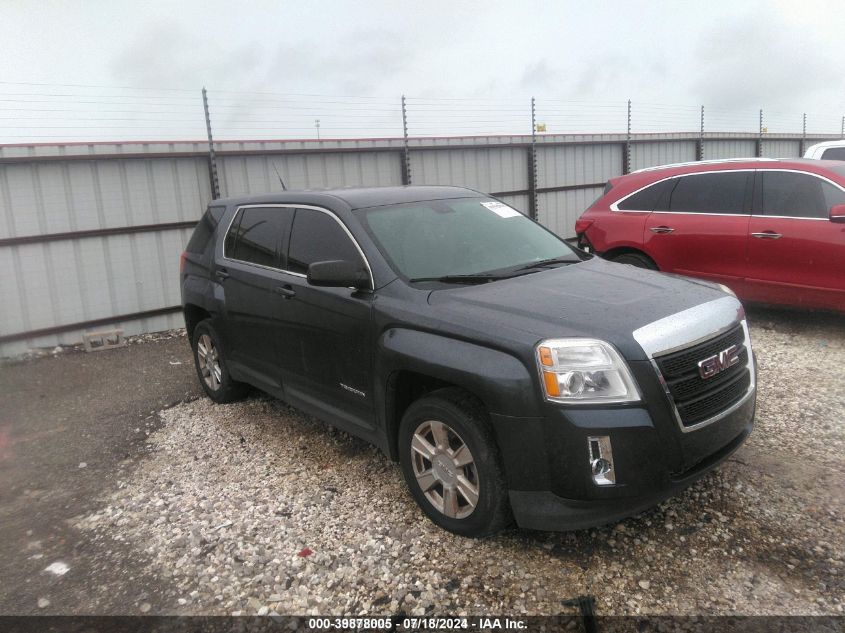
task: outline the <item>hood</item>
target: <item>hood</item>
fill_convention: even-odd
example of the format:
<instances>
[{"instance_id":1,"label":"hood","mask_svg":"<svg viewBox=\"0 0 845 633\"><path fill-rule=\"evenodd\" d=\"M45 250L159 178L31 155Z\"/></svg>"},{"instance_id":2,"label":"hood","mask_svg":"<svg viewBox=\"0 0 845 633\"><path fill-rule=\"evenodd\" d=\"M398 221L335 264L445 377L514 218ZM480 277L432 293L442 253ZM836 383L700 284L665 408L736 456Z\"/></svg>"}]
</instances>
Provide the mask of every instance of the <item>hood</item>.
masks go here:
<instances>
[{"instance_id":1,"label":"hood","mask_svg":"<svg viewBox=\"0 0 845 633\"><path fill-rule=\"evenodd\" d=\"M647 357L632 336L634 330L667 316L727 295L714 284L610 262L595 257L586 261L513 278L475 286L465 286L433 291L428 300L443 318L447 316L457 324L485 329L489 332L515 330L534 335L534 342L544 338L575 336L598 338L611 342L630 360L643 360Z\"/></svg>"}]
</instances>

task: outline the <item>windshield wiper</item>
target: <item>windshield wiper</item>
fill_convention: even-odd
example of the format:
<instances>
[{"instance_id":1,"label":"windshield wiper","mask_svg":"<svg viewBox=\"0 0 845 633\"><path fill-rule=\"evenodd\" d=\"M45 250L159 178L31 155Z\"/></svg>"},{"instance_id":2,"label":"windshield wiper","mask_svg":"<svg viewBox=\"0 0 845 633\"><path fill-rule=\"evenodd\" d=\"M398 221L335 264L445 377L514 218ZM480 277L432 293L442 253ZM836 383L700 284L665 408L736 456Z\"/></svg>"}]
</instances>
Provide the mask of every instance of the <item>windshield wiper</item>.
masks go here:
<instances>
[{"instance_id":1,"label":"windshield wiper","mask_svg":"<svg viewBox=\"0 0 845 633\"><path fill-rule=\"evenodd\" d=\"M485 273L471 274L449 275L434 277L423 277L410 279L411 282L419 282L432 281L445 283L468 284L478 284L503 279L511 275L501 275Z\"/></svg>"},{"instance_id":2,"label":"windshield wiper","mask_svg":"<svg viewBox=\"0 0 845 633\"><path fill-rule=\"evenodd\" d=\"M540 260L524 265L513 270L518 271L530 270L536 268L542 268L558 264L568 264L577 263L579 260L573 260L567 256L559 257Z\"/></svg>"}]
</instances>

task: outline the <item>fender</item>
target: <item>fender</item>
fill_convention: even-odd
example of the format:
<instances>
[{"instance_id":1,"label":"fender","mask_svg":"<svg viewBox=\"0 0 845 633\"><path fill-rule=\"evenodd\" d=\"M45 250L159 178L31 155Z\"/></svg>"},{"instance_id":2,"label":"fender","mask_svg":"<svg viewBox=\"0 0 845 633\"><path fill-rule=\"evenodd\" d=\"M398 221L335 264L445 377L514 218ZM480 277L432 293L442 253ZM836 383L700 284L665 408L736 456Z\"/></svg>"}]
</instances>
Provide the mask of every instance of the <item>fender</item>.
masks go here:
<instances>
[{"instance_id":1,"label":"fender","mask_svg":"<svg viewBox=\"0 0 845 633\"><path fill-rule=\"evenodd\" d=\"M538 408L538 385L522 361L516 357L505 352L434 333L401 328L394 328L385 331L378 340L375 364L376 400L385 409L385 429L389 426L391 414L386 408L390 400L387 393L388 379L392 373L403 370L414 371L462 387L477 396L485 405L489 413L516 416L529 416L540 415Z\"/></svg>"}]
</instances>

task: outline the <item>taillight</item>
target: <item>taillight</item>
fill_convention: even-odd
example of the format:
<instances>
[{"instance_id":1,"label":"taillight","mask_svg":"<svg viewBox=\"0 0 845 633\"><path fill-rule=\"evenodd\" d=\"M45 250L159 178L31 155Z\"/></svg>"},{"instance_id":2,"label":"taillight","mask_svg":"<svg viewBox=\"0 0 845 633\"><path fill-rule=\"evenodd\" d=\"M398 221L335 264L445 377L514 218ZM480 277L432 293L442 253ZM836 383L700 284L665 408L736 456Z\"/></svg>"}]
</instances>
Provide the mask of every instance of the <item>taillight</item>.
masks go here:
<instances>
[{"instance_id":1,"label":"taillight","mask_svg":"<svg viewBox=\"0 0 845 633\"><path fill-rule=\"evenodd\" d=\"M594 220L592 219L586 219L582 217L577 220L575 224L575 231L577 235L581 235L593 224Z\"/></svg>"},{"instance_id":2,"label":"taillight","mask_svg":"<svg viewBox=\"0 0 845 633\"><path fill-rule=\"evenodd\" d=\"M182 252L180 256L179 265L179 267L180 275L184 273L185 264L186 260L186 252Z\"/></svg>"}]
</instances>

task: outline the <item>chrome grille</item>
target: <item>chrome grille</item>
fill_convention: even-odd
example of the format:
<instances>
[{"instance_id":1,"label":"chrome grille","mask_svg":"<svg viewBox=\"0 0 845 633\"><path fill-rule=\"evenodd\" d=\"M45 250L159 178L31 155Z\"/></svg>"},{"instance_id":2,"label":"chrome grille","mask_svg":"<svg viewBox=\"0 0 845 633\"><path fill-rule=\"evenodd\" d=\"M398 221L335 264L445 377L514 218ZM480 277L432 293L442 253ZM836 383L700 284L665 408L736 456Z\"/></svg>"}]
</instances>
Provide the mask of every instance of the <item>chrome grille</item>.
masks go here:
<instances>
[{"instance_id":1,"label":"chrome grille","mask_svg":"<svg viewBox=\"0 0 845 633\"><path fill-rule=\"evenodd\" d=\"M749 368L749 351L745 346L745 335L743 327L739 324L726 332L696 345L664 355L655 356L654 360L665 381L667 389L684 427L694 426L720 413L741 400L750 389L752 378ZM699 362L732 346L738 345L739 362L709 378L702 378L699 373Z\"/></svg>"}]
</instances>

